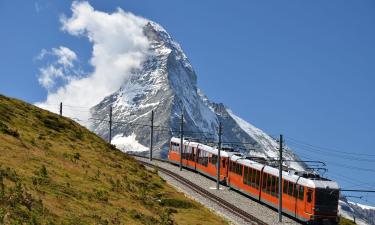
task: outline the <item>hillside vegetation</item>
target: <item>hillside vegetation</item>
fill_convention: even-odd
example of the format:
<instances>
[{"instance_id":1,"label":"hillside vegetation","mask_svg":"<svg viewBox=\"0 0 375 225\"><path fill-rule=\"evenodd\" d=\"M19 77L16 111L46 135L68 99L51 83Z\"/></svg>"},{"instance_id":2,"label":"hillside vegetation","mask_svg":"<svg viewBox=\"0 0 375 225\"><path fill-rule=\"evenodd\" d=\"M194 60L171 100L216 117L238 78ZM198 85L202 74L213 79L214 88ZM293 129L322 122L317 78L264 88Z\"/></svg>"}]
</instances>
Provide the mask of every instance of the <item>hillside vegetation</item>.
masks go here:
<instances>
[{"instance_id":1,"label":"hillside vegetation","mask_svg":"<svg viewBox=\"0 0 375 225\"><path fill-rule=\"evenodd\" d=\"M156 171L150 171L131 158L72 120L64 118L21 101L0 95L0 224L151 224L228 224L223 219L215 215L201 205L187 198L182 194L177 192L158 176Z\"/></svg>"},{"instance_id":2,"label":"hillside vegetation","mask_svg":"<svg viewBox=\"0 0 375 225\"><path fill-rule=\"evenodd\" d=\"M354 221L347 219L343 217L340 217L340 221L339 225L354 225L357 223L354 223Z\"/></svg>"}]
</instances>

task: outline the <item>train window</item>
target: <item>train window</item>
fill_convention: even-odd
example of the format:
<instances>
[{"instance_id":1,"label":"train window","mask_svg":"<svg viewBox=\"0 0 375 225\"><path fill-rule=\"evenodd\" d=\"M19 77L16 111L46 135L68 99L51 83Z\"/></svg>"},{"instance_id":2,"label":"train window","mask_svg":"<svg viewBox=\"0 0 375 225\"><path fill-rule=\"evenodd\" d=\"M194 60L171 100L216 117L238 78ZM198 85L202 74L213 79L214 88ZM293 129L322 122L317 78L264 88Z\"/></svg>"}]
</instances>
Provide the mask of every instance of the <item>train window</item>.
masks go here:
<instances>
[{"instance_id":1,"label":"train window","mask_svg":"<svg viewBox=\"0 0 375 225\"><path fill-rule=\"evenodd\" d=\"M252 176L253 170L252 168L248 168L248 172L247 181L250 186L252 183L251 178L252 180Z\"/></svg>"},{"instance_id":2,"label":"train window","mask_svg":"<svg viewBox=\"0 0 375 225\"><path fill-rule=\"evenodd\" d=\"M299 186L299 191L298 198L301 200L305 199L304 198L304 187L303 186Z\"/></svg>"},{"instance_id":3,"label":"train window","mask_svg":"<svg viewBox=\"0 0 375 225\"><path fill-rule=\"evenodd\" d=\"M211 164L216 165L217 164L217 160L218 156L213 154L214 155L212 155L210 160Z\"/></svg>"},{"instance_id":4,"label":"train window","mask_svg":"<svg viewBox=\"0 0 375 225\"><path fill-rule=\"evenodd\" d=\"M250 180L251 180L250 183L251 181L251 186L255 187L256 185L256 172L258 172L254 169L252 169Z\"/></svg>"},{"instance_id":5,"label":"train window","mask_svg":"<svg viewBox=\"0 0 375 225\"><path fill-rule=\"evenodd\" d=\"M278 181L279 183L279 179L280 178L276 177L275 182L275 193L278 198L279 189L279 186Z\"/></svg>"},{"instance_id":6,"label":"train window","mask_svg":"<svg viewBox=\"0 0 375 225\"><path fill-rule=\"evenodd\" d=\"M299 189L298 185L294 184L294 188L293 197L297 198L298 196L298 187Z\"/></svg>"},{"instance_id":7,"label":"train window","mask_svg":"<svg viewBox=\"0 0 375 225\"><path fill-rule=\"evenodd\" d=\"M249 168L248 167L244 167L244 172L243 183L245 184L249 184L248 181L248 170Z\"/></svg>"},{"instance_id":8,"label":"train window","mask_svg":"<svg viewBox=\"0 0 375 225\"><path fill-rule=\"evenodd\" d=\"M307 195L307 202L310 203L312 202L312 191L310 190L308 190Z\"/></svg>"},{"instance_id":9,"label":"train window","mask_svg":"<svg viewBox=\"0 0 375 225\"><path fill-rule=\"evenodd\" d=\"M207 167L208 163L208 152L204 151L199 151L198 158L198 163L202 165Z\"/></svg>"},{"instance_id":10,"label":"train window","mask_svg":"<svg viewBox=\"0 0 375 225\"><path fill-rule=\"evenodd\" d=\"M271 182L270 191L272 195L275 195L275 184L276 186L275 179L276 177L275 176L271 176Z\"/></svg>"},{"instance_id":11,"label":"train window","mask_svg":"<svg viewBox=\"0 0 375 225\"><path fill-rule=\"evenodd\" d=\"M243 169L241 164L237 163L235 163L235 171L233 171L237 174L242 176L242 171Z\"/></svg>"},{"instance_id":12,"label":"train window","mask_svg":"<svg viewBox=\"0 0 375 225\"><path fill-rule=\"evenodd\" d=\"M231 162L230 170L231 172L235 172L235 167L236 169L235 165L236 166L234 162Z\"/></svg>"},{"instance_id":13,"label":"train window","mask_svg":"<svg viewBox=\"0 0 375 225\"><path fill-rule=\"evenodd\" d=\"M293 183L292 182L288 182L288 195L293 196Z\"/></svg>"},{"instance_id":14,"label":"train window","mask_svg":"<svg viewBox=\"0 0 375 225\"><path fill-rule=\"evenodd\" d=\"M267 183L267 174L265 173L263 174L263 178L262 187L263 191L266 191Z\"/></svg>"},{"instance_id":15,"label":"train window","mask_svg":"<svg viewBox=\"0 0 375 225\"><path fill-rule=\"evenodd\" d=\"M172 142L172 151L178 152L179 150L179 144Z\"/></svg>"},{"instance_id":16,"label":"train window","mask_svg":"<svg viewBox=\"0 0 375 225\"><path fill-rule=\"evenodd\" d=\"M268 173L267 182L267 186L266 190L269 194L271 192L272 184L272 175L269 175Z\"/></svg>"},{"instance_id":17,"label":"train window","mask_svg":"<svg viewBox=\"0 0 375 225\"><path fill-rule=\"evenodd\" d=\"M257 172L256 175L256 184L255 185L257 189L259 188L260 184L259 185L260 181L260 171L255 171Z\"/></svg>"},{"instance_id":18,"label":"train window","mask_svg":"<svg viewBox=\"0 0 375 225\"><path fill-rule=\"evenodd\" d=\"M256 170L254 169L252 169L251 174L251 176L249 177L251 185L251 186L255 187L255 182Z\"/></svg>"},{"instance_id":19,"label":"train window","mask_svg":"<svg viewBox=\"0 0 375 225\"><path fill-rule=\"evenodd\" d=\"M286 180L284 180L283 191L283 193L287 194L288 192L287 193L288 189L288 183L290 183Z\"/></svg>"}]
</instances>

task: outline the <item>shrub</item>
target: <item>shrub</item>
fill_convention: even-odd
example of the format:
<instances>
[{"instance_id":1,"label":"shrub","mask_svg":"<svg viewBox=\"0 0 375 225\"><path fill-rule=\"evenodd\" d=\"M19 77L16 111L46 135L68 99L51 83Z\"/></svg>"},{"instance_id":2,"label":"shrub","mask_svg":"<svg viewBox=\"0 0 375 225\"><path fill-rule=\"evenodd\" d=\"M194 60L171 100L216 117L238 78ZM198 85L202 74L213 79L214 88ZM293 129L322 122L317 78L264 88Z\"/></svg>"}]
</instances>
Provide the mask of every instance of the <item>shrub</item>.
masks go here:
<instances>
[{"instance_id":1,"label":"shrub","mask_svg":"<svg viewBox=\"0 0 375 225\"><path fill-rule=\"evenodd\" d=\"M0 123L0 132L1 132L8 135L12 136L16 138L19 138L20 136L19 132L16 130L10 128L5 124L1 122Z\"/></svg>"},{"instance_id":2,"label":"shrub","mask_svg":"<svg viewBox=\"0 0 375 225\"><path fill-rule=\"evenodd\" d=\"M80 130L76 130L75 134L74 132L74 137L77 139L82 140L84 136L83 132Z\"/></svg>"},{"instance_id":3,"label":"shrub","mask_svg":"<svg viewBox=\"0 0 375 225\"><path fill-rule=\"evenodd\" d=\"M176 208L183 208L185 209L194 207L194 205L193 204L189 202L184 200L174 199L162 199L160 203L162 206L166 206Z\"/></svg>"},{"instance_id":4,"label":"shrub","mask_svg":"<svg viewBox=\"0 0 375 225\"><path fill-rule=\"evenodd\" d=\"M107 196L109 195L107 191L101 190L95 190L95 196L97 200L101 201L108 202L109 197Z\"/></svg>"},{"instance_id":5,"label":"shrub","mask_svg":"<svg viewBox=\"0 0 375 225\"><path fill-rule=\"evenodd\" d=\"M66 129L68 125L62 120L55 116L49 115L45 117L42 117L41 119L45 126L46 127L53 130L60 132L60 131Z\"/></svg>"},{"instance_id":6,"label":"shrub","mask_svg":"<svg viewBox=\"0 0 375 225\"><path fill-rule=\"evenodd\" d=\"M47 168L43 165L39 170L34 171L35 176L32 177L32 182L34 185L38 185L45 184L49 183L49 180Z\"/></svg>"},{"instance_id":7,"label":"shrub","mask_svg":"<svg viewBox=\"0 0 375 225\"><path fill-rule=\"evenodd\" d=\"M43 164L42 167L40 169L40 174L39 172L40 176L47 178L45 177L48 177L48 174L47 169Z\"/></svg>"},{"instance_id":8,"label":"shrub","mask_svg":"<svg viewBox=\"0 0 375 225\"><path fill-rule=\"evenodd\" d=\"M80 153L77 152L73 154L73 158L76 160L79 160L80 158Z\"/></svg>"},{"instance_id":9,"label":"shrub","mask_svg":"<svg viewBox=\"0 0 375 225\"><path fill-rule=\"evenodd\" d=\"M160 221L161 219L160 224L163 225L174 225L175 223L171 216L173 213L177 213L177 210L168 208L169 209L165 209L159 216L160 216Z\"/></svg>"}]
</instances>

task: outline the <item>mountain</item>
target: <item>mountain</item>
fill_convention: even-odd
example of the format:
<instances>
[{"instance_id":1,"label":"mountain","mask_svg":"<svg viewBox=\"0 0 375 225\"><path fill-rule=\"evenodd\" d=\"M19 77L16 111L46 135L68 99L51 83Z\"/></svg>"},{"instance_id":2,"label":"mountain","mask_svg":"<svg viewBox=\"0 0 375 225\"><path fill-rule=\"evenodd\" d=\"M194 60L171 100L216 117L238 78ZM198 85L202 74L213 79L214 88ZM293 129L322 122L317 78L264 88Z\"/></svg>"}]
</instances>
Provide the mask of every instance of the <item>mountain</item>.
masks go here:
<instances>
[{"instance_id":1,"label":"mountain","mask_svg":"<svg viewBox=\"0 0 375 225\"><path fill-rule=\"evenodd\" d=\"M200 224L202 220L210 224L228 224L223 219L214 214L208 209L188 198L170 186L153 171L148 170L133 159L107 143L103 139L71 120L46 111L21 101L0 95L0 224L130 224Z\"/></svg>"},{"instance_id":2,"label":"mountain","mask_svg":"<svg viewBox=\"0 0 375 225\"><path fill-rule=\"evenodd\" d=\"M223 125L223 142L247 143L249 144L237 144L237 148L248 155L263 157L270 159L278 158L279 142L251 124L240 118L223 104L211 102L197 86L197 76L187 57L178 43L168 34L166 30L156 23L150 21L144 28L144 34L150 42L150 55L142 64L141 68L134 71L128 79L124 82L119 90L107 97L91 109L92 116L98 119L93 122L90 129L108 141L109 127L108 123L109 113L109 108L112 107L113 111L112 143L117 145L122 151L134 151L139 153L148 154L150 138L150 126L151 111L155 111L154 155L160 154L161 157L165 157L168 150L168 143L171 137L179 135L180 116L183 111L185 136L205 142L218 142L218 126L221 121ZM373 224L364 219L366 215L370 216L370 212L359 209L351 204L340 201L340 214L349 219L353 219L353 215L357 216L357 221L361 221L365 224ZM299 161L299 158L285 145L284 159ZM288 161L284 164L298 170L305 170L306 166L302 163Z\"/></svg>"},{"instance_id":3,"label":"mountain","mask_svg":"<svg viewBox=\"0 0 375 225\"><path fill-rule=\"evenodd\" d=\"M375 207L365 205L352 202L349 201L345 198L341 198L339 204L339 214L343 217L353 221L355 220L356 224L363 225L375 225Z\"/></svg>"},{"instance_id":4,"label":"mountain","mask_svg":"<svg viewBox=\"0 0 375 225\"><path fill-rule=\"evenodd\" d=\"M119 90L107 97L91 109L92 116L99 119L93 122L90 129L107 140L109 136L108 122L109 114L109 108L113 107L113 117L112 142L124 151L147 151L150 140L150 127L145 125L150 125L151 111L155 111L155 136L154 140L155 146L155 153L165 158L170 137L179 135L180 115L184 113L184 128L186 136L204 141L217 142L218 138L218 126L221 121L223 125L223 142L248 143L246 144L237 144L244 153L267 158L277 158L279 143L264 132L237 116L223 104L210 101L197 86L197 76L187 57L178 43L168 34L166 30L156 23L150 21L144 26L143 31L150 43L150 55L142 64L141 68L133 71L130 77L124 82ZM286 146L284 156L288 160L300 160L297 156ZM305 164L288 161L287 165L299 170L305 169Z\"/></svg>"}]
</instances>

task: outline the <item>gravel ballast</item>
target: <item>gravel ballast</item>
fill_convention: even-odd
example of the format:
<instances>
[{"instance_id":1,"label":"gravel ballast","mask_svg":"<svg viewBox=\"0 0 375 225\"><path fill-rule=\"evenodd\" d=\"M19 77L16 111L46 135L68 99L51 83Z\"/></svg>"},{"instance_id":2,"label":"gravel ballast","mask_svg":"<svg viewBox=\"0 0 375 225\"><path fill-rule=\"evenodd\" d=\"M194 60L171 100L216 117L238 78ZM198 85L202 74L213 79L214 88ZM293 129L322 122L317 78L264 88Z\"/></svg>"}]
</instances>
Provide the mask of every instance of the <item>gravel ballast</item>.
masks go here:
<instances>
[{"instance_id":1,"label":"gravel ballast","mask_svg":"<svg viewBox=\"0 0 375 225\"><path fill-rule=\"evenodd\" d=\"M184 169L180 171L179 167L168 163L153 160L151 163L158 166L169 170L180 175L205 189L226 201L238 207L268 224L280 224L278 221L278 212L275 210L235 191L230 189L226 186L220 185L221 189L216 191L216 181L208 178L198 173ZM159 173L160 176L177 189L183 192L188 196L199 202L225 218L234 224L249 224L237 216L229 212L214 202L205 197L204 197L185 186L178 181L160 172ZM284 215L282 224L300 224L300 223ZM150 163L150 161L144 158L136 157L137 160L141 160Z\"/></svg>"}]
</instances>

